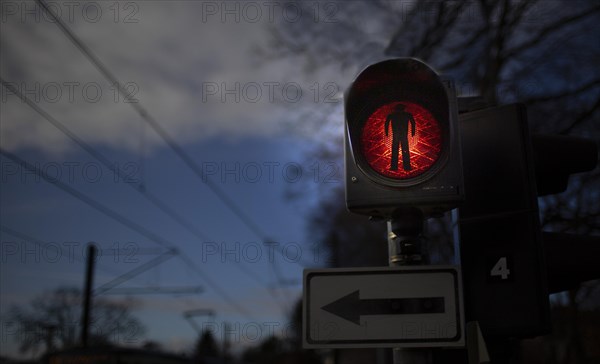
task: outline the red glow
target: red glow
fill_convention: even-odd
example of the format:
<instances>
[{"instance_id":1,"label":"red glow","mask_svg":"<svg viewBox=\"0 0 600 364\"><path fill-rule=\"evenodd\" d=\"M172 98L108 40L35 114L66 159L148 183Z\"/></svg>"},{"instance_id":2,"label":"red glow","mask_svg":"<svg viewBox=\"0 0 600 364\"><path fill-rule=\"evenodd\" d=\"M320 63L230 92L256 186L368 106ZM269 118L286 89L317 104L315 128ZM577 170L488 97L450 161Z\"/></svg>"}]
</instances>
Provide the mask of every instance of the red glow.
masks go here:
<instances>
[{"instance_id":1,"label":"red glow","mask_svg":"<svg viewBox=\"0 0 600 364\"><path fill-rule=\"evenodd\" d=\"M417 104L408 102L391 102L380 107L370 115L363 128L361 136L361 151L370 167L378 173L384 176L396 179L409 179L420 175L430 169L439 158L442 148L442 132L438 122L429 111ZM398 170L391 170L392 156L392 126L389 125L388 135L385 134L385 125L387 117L400 105L404 106L404 111L412 115L415 122L415 135L411 137L411 126L409 122L406 132L408 136L408 149L410 153L410 170L405 170L403 162L403 153L400 147L398 154Z\"/></svg>"}]
</instances>

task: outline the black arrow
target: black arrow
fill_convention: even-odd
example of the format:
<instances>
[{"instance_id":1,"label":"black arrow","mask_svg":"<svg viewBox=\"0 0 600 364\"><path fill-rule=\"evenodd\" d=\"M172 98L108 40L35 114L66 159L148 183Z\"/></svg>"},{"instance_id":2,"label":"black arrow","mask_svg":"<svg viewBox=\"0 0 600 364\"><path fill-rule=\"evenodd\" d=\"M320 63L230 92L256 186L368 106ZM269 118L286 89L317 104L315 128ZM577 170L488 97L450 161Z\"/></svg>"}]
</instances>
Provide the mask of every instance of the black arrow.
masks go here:
<instances>
[{"instance_id":1,"label":"black arrow","mask_svg":"<svg viewBox=\"0 0 600 364\"><path fill-rule=\"evenodd\" d=\"M444 297L399 298L383 299L360 299L359 289L333 302L322 307L323 310L359 325L360 325L360 316L369 315L391 315L414 314L445 313L445 307Z\"/></svg>"}]
</instances>

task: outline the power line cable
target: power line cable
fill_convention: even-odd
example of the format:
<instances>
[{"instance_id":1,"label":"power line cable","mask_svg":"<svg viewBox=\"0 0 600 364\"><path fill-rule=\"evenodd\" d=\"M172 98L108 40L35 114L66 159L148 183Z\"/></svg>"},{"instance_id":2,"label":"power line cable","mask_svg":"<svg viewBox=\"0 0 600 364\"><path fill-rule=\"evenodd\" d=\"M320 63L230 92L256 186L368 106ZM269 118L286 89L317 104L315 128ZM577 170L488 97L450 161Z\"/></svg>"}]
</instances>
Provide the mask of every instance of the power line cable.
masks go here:
<instances>
[{"instance_id":1,"label":"power line cable","mask_svg":"<svg viewBox=\"0 0 600 364\"><path fill-rule=\"evenodd\" d=\"M54 244L50 242L45 242L37 238L30 235L6 226L4 225L0 225L0 231L8 234L23 240L27 243L29 241L42 248L46 249L51 246L60 250L61 257L65 254L63 249L60 245ZM99 269L111 274L120 274L112 270L102 266L97 266ZM85 265L85 261L76 255L72 255L73 259ZM71 255L68 255L70 260Z\"/></svg>"},{"instance_id":2,"label":"power line cable","mask_svg":"<svg viewBox=\"0 0 600 364\"><path fill-rule=\"evenodd\" d=\"M91 50L85 43L78 38L62 20L61 18L56 16L43 0L36 0L39 5L54 19L57 25L67 37L88 59L113 86L115 86L118 92L125 100L134 101L129 103L138 113L142 119L153 128L153 129L182 160L209 188L244 225L264 241L269 241L265 232L240 208L215 184L207 178L203 171L184 150L148 112L137 100L131 100L129 92ZM276 277L276 284L281 287L285 282L278 270L274 270ZM300 260L294 262L304 267L310 265ZM269 293L273 296L270 289Z\"/></svg>"},{"instance_id":3,"label":"power line cable","mask_svg":"<svg viewBox=\"0 0 600 364\"><path fill-rule=\"evenodd\" d=\"M93 294L95 296L100 295L106 292L132 278L160 264L178 254L177 250L169 250L161 255L115 278L99 287L95 288Z\"/></svg>"},{"instance_id":4,"label":"power line cable","mask_svg":"<svg viewBox=\"0 0 600 364\"><path fill-rule=\"evenodd\" d=\"M0 83L8 90L12 92L47 121L64 134L94 158L96 159L121 180L147 198L152 203L161 210L190 231L201 240L205 240L206 236L200 231L188 222L180 215L157 197L146 190L143 185L139 183L133 183L131 176L126 173L93 147L85 142L67 127L52 116L23 94L10 82L5 81L0 75Z\"/></svg>"},{"instance_id":5,"label":"power line cable","mask_svg":"<svg viewBox=\"0 0 600 364\"><path fill-rule=\"evenodd\" d=\"M193 234L201 241L211 241L203 233L156 196L152 194L140 183L135 184L130 180L131 176L128 175L101 153L80 138L67 127L40 107L16 88L11 83L6 81L0 75L0 84L17 96L30 107L39 114L46 120L69 138L102 164L110 171L127 184L142 195L153 204ZM234 265L239 269L260 284L264 284L258 275L253 271L242 265ZM217 249L221 252L221 247L217 245Z\"/></svg>"},{"instance_id":6,"label":"power line cable","mask_svg":"<svg viewBox=\"0 0 600 364\"><path fill-rule=\"evenodd\" d=\"M61 258L64 254L63 248L59 245L52 244L49 242L44 242L29 235L15 230L4 225L0 225L0 231L11 235L20 239L26 240L25 242L29 241L42 248L48 248L49 245L51 245L59 250ZM73 255L73 259L83 263L85 262L76 255Z\"/></svg>"},{"instance_id":7,"label":"power line cable","mask_svg":"<svg viewBox=\"0 0 600 364\"><path fill-rule=\"evenodd\" d=\"M130 94L117 78L102 62L81 39L78 38L74 33L47 5L44 0L36 0L37 3L53 18L54 22L66 36L86 57L98 70L117 90L120 95L126 100L130 100L129 105L134 108L139 115L166 143L174 152L206 185L237 218L250 230L255 233L258 237L264 241L269 241L268 236L245 212L214 183L206 177L203 171L185 151L141 104L138 100L131 100ZM308 264L299 260L294 262L304 267L308 266ZM279 282L283 282L282 277L277 277Z\"/></svg>"},{"instance_id":8,"label":"power line cable","mask_svg":"<svg viewBox=\"0 0 600 364\"><path fill-rule=\"evenodd\" d=\"M7 151L0 147L0 154L4 156L28 170L40 176L47 182L59 188L123 225L137 232L152 241L170 250L175 247L161 236L149 230L127 218L71 187L58 180L54 179L49 176L42 170L36 167L12 153ZM201 276L209 286L225 299L229 304L246 317L250 317L247 311L234 300L217 284L211 279L185 255L179 255L182 261Z\"/></svg>"},{"instance_id":9,"label":"power line cable","mask_svg":"<svg viewBox=\"0 0 600 364\"><path fill-rule=\"evenodd\" d=\"M203 171L183 149L145 108L141 106L140 101L134 100L137 102L128 102L137 112L143 120L149 124L152 128L167 144L175 153L210 189L247 227L262 239L268 235L226 195L219 187L206 177ZM67 37L90 61L109 82L116 88L120 95L127 100L132 101L128 91L114 75L86 45L70 29L47 5L44 0L36 0L39 5L52 17L55 23L63 32Z\"/></svg>"}]
</instances>

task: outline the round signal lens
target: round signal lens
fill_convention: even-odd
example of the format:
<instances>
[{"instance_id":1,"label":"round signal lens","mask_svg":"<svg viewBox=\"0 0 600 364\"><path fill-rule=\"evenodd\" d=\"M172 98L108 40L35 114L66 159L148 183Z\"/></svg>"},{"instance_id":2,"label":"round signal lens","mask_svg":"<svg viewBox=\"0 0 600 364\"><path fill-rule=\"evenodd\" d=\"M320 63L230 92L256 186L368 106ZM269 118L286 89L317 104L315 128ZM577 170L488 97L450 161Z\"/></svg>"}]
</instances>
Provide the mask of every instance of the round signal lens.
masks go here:
<instances>
[{"instance_id":1,"label":"round signal lens","mask_svg":"<svg viewBox=\"0 0 600 364\"><path fill-rule=\"evenodd\" d=\"M391 102L380 107L369 116L363 127L361 134L361 151L368 165L376 172L385 177L400 180L412 179L426 172L433 167L440 157L443 144L442 130L439 123L429 111L420 105L412 102Z\"/></svg>"}]
</instances>

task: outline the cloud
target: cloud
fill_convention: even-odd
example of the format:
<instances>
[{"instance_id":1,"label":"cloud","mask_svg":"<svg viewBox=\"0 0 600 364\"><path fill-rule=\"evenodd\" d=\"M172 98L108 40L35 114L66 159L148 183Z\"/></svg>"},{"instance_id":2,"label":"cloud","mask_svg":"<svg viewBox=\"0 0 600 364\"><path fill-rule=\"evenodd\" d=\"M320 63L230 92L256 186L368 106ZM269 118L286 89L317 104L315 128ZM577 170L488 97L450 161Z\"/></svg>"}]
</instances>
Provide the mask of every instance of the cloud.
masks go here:
<instances>
[{"instance_id":1,"label":"cloud","mask_svg":"<svg viewBox=\"0 0 600 364\"><path fill-rule=\"evenodd\" d=\"M269 7L260 4L261 15L256 22L252 7L243 11L243 3L230 3L232 12L222 15L226 8L208 8L205 2L132 2L125 4L94 2L95 6L76 5L71 12L64 3L51 3L56 13L126 87L134 98L180 143L194 142L215 136L230 138L258 135L267 136L282 132L282 120L290 119L300 109L313 108L327 97L340 99L339 74L335 69L324 67L307 78L304 55L264 58L264 52L274 47L274 29L286 23L282 13L269 15ZM49 15L32 15L11 9L2 21L1 47L3 52L0 70L3 78L87 142L132 151L139 149L143 124L138 114L50 20ZM2 87L2 146L10 150L28 147L56 154L63 153L74 148L74 144L9 91ZM144 135L146 145L151 148L165 145L154 132L146 131ZM34 1L10 2L20 9L34 7Z\"/></svg>"}]
</instances>

